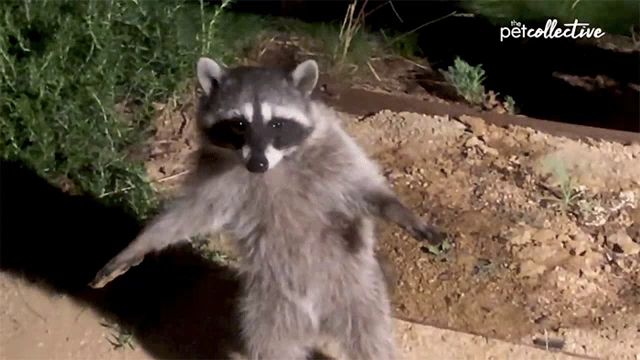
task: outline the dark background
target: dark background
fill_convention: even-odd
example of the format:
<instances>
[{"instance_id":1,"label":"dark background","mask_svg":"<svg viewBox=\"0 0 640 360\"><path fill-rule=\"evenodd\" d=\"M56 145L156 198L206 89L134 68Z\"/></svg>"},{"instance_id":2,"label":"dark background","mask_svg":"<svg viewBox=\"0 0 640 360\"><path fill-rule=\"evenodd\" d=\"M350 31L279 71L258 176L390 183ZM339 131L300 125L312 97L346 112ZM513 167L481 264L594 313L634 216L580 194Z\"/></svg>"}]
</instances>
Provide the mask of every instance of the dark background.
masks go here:
<instances>
[{"instance_id":1,"label":"dark background","mask_svg":"<svg viewBox=\"0 0 640 360\"><path fill-rule=\"evenodd\" d=\"M499 27L487 18L478 15L470 17L453 16L426 26L417 31L419 50L434 68L447 69L457 55L471 65L481 64L486 72L485 88L513 97L521 114L537 118L621 130L640 132L640 102L638 88L634 89L629 84L640 85L640 51L623 52L607 50L593 45L593 42L581 42L570 39L507 39L501 43L499 37ZM462 1L430 1L393 1L394 8L401 17L402 23L387 4L366 18L366 26L375 31L382 28L400 33L410 31L423 24L454 12L470 14ZM240 0L231 5L231 10L265 15L294 17L306 21L342 22L349 1L252 1ZM582 77L604 77L617 83L614 88L597 88L589 90L582 87L572 85L554 76L553 72ZM522 21L529 27L544 27L545 19ZM387 1L369 1L366 9L373 9ZM627 2L630 11L634 10L634 2ZM640 1L636 5L636 14L640 14Z\"/></svg>"}]
</instances>

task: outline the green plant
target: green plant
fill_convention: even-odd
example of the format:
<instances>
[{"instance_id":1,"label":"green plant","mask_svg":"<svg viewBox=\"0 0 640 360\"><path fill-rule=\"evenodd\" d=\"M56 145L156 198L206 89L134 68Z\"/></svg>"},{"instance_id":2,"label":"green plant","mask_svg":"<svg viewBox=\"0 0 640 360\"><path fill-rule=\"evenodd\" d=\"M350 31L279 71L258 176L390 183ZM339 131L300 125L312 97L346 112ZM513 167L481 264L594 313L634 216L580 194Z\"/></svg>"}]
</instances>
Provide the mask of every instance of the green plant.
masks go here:
<instances>
[{"instance_id":1,"label":"green plant","mask_svg":"<svg viewBox=\"0 0 640 360\"><path fill-rule=\"evenodd\" d=\"M516 114L515 101L512 96L507 95L505 98L505 102L504 102L506 110L511 114Z\"/></svg>"},{"instance_id":2,"label":"green plant","mask_svg":"<svg viewBox=\"0 0 640 360\"><path fill-rule=\"evenodd\" d=\"M481 65L473 66L456 56L453 66L449 66L447 71L441 70L441 71L445 78L456 90L458 94L471 104L478 105L483 103L485 96L485 89L482 83L485 79L485 71L483 70Z\"/></svg>"},{"instance_id":3,"label":"green plant","mask_svg":"<svg viewBox=\"0 0 640 360\"><path fill-rule=\"evenodd\" d=\"M194 249L199 255L208 260L215 263L224 265L228 265L233 259L228 254L223 251L212 249L209 246L210 243L219 243L220 239L225 235L218 234L214 235L204 236L206 235L195 236L191 238L191 243ZM210 237L213 236L213 239Z\"/></svg>"},{"instance_id":4,"label":"green plant","mask_svg":"<svg viewBox=\"0 0 640 360\"><path fill-rule=\"evenodd\" d=\"M381 34L383 38L385 44L387 48L391 49L391 51L401 56L409 58L417 56L422 55L422 52L420 48L418 43L419 35L418 33L396 34L392 32L388 35L387 31L381 30Z\"/></svg>"},{"instance_id":5,"label":"green plant","mask_svg":"<svg viewBox=\"0 0 640 360\"><path fill-rule=\"evenodd\" d=\"M223 0L220 6L216 8L213 15L209 21L207 26L205 26L206 23L204 11L204 5L203 0L200 0L200 5L201 19L202 29L201 33L203 41L202 54L207 54L211 49L211 43L212 39L216 37L217 23L219 22L225 8L229 6L234 0Z\"/></svg>"},{"instance_id":6,"label":"green plant","mask_svg":"<svg viewBox=\"0 0 640 360\"><path fill-rule=\"evenodd\" d=\"M221 7L212 9L186 0L173 1L137 0L113 1L91 0L83 1L62 0L49 2L9 1L0 3L0 90L3 100L0 104L0 158L24 162L46 179L58 185L65 183L79 193L88 193L108 203L120 205L143 219L156 207L155 194L147 180L143 163L128 155L153 131L150 120L154 115L153 102L161 102L177 92L182 92L192 75L194 63L203 51L210 51L223 60L233 60L232 55L237 49L227 33L214 30L226 21Z\"/></svg>"},{"instance_id":7,"label":"green plant","mask_svg":"<svg viewBox=\"0 0 640 360\"><path fill-rule=\"evenodd\" d=\"M222 251L216 250L209 248L209 239L206 237L193 237L192 240L193 247L200 255L206 259L215 263L222 264L226 264L230 259L229 255Z\"/></svg>"},{"instance_id":8,"label":"green plant","mask_svg":"<svg viewBox=\"0 0 640 360\"><path fill-rule=\"evenodd\" d=\"M566 212L582 194L577 189L577 187L573 178L568 172L564 162L554 157L549 157L544 160L544 165L547 171L549 171L553 179L559 188L558 191L552 191L555 197L550 200L557 202L561 205L561 209Z\"/></svg>"},{"instance_id":9,"label":"green plant","mask_svg":"<svg viewBox=\"0 0 640 360\"><path fill-rule=\"evenodd\" d=\"M324 72L336 74L361 68L366 68L366 63L374 56L378 54L378 50L375 37L363 27L355 31L352 19L351 31L343 30L343 35L340 34L342 24L334 22L325 22L309 23L294 19L273 19L267 18L263 27L267 37L273 33L277 34L284 33L291 35L291 42L298 46L302 53L313 56L319 63ZM343 53L346 45L347 52Z\"/></svg>"},{"instance_id":10,"label":"green plant","mask_svg":"<svg viewBox=\"0 0 640 360\"><path fill-rule=\"evenodd\" d=\"M429 253L439 258L445 257L449 252L452 248L452 244L448 239L444 239L440 244L434 245L428 244L424 246L424 249Z\"/></svg>"},{"instance_id":11,"label":"green plant","mask_svg":"<svg viewBox=\"0 0 640 360\"><path fill-rule=\"evenodd\" d=\"M365 18L365 10L368 0L364 0L363 4L360 6L360 10L356 13L356 9L358 0L354 0L347 8L340 31L338 38L340 39L338 61L341 66L344 63L351 48L352 41L363 25Z\"/></svg>"},{"instance_id":12,"label":"green plant","mask_svg":"<svg viewBox=\"0 0 640 360\"><path fill-rule=\"evenodd\" d=\"M129 347L132 350L134 350L133 340L134 336L131 330L123 328L119 324L115 323L101 323L100 325L111 330L111 332L107 338L107 340L116 350L125 348L125 346Z\"/></svg>"}]
</instances>

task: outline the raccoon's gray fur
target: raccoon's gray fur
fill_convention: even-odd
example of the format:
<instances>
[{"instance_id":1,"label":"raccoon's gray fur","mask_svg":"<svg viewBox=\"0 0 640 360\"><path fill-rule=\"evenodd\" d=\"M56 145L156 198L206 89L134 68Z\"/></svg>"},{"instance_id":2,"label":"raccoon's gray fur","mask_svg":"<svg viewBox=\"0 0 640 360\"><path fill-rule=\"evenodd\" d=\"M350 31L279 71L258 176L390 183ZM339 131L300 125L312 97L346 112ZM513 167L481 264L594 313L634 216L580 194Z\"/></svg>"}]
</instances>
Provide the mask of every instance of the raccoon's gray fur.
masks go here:
<instances>
[{"instance_id":1,"label":"raccoon's gray fur","mask_svg":"<svg viewBox=\"0 0 640 360\"><path fill-rule=\"evenodd\" d=\"M424 222L398 200L375 164L341 127L337 114L321 103L309 99L318 79L318 66L312 59L301 63L292 71L254 67L227 68L207 58L198 61L198 79L203 91L198 112L198 122L203 141L197 167L190 179L185 193L166 211L153 220L137 239L100 270L90 286L101 287L132 266L138 264L147 253L160 250L195 234L224 231L234 239L240 255L243 295L241 302L241 320L247 355L251 359L305 359L316 338L329 335L337 340L351 359L387 360L395 358L389 298L381 266L374 254L375 239L373 218L378 217L399 225L419 240L439 241L444 234Z\"/></svg>"}]
</instances>

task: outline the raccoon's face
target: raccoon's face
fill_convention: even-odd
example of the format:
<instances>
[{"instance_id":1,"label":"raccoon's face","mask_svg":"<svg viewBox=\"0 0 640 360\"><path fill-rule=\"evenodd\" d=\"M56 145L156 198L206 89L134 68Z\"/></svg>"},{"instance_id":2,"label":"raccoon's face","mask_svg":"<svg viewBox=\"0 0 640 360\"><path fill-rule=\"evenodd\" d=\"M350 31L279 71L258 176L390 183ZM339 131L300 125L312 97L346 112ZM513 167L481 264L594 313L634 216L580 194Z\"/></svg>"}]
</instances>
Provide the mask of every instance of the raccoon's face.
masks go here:
<instances>
[{"instance_id":1,"label":"raccoon's face","mask_svg":"<svg viewBox=\"0 0 640 360\"><path fill-rule=\"evenodd\" d=\"M225 68L209 58L201 58L198 63L198 80L204 92L204 99L201 103L200 116L200 125L211 145L235 150L243 160L248 171L256 173L262 173L276 166L282 159L291 154L306 140L314 129L314 125L308 115L309 97L318 80L318 68L315 61L309 60L300 64L291 72L273 69L251 67Z\"/></svg>"}]
</instances>

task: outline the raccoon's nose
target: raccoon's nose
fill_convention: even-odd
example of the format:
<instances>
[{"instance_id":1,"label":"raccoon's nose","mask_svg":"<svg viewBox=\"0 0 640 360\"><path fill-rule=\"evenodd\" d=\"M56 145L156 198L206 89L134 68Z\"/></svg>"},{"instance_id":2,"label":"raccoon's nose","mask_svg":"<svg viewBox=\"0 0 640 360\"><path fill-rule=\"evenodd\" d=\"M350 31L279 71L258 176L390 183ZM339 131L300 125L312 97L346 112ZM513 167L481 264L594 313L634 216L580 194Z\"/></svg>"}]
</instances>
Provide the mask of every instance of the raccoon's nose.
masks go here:
<instances>
[{"instance_id":1,"label":"raccoon's nose","mask_svg":"<svg viewBox=\"0 0 640 360\"><path fill-rule=\"evenodd\" d=\"M247 161L246 166L247 170L254 173L265 173L268 168L268 160L263 156L253 156Z\"/></svg>"}]
</instances>

